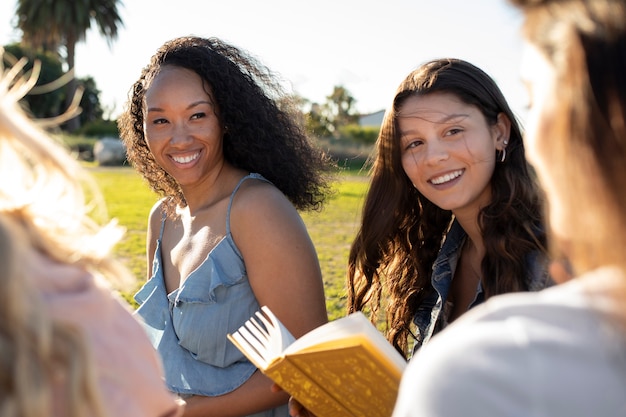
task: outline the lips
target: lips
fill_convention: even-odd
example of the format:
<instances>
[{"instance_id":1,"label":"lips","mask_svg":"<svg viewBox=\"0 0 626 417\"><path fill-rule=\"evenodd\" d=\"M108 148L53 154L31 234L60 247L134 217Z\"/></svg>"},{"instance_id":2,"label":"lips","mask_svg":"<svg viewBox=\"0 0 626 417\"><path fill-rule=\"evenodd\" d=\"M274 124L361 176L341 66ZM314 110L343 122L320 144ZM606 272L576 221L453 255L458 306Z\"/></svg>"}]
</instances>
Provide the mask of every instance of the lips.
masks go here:
<instances>
[{"instance_id":1,"label":"lips","mask_svg":"<svg viewBox=\"0 0 626 417\"><path fill-rule=\"evenodd\" d=\"M172 159L176 162L182 164L186 164L191 162L195 160L199 157L200 153L201 152L197 152L193 154L186 156L171 156Z\"/></svg>"},{"instance_id":2,"label":"lips","mask_svg":"<svg viewBox=\"0 0 626 417\"><path fill-rule=\"evenodd\" d=\"M464 170L458 170L439 176L430 179L429 182L435 185L439 185L444 184L455 179L459 177L463 174Z\"/></svg>"}]
</instances>

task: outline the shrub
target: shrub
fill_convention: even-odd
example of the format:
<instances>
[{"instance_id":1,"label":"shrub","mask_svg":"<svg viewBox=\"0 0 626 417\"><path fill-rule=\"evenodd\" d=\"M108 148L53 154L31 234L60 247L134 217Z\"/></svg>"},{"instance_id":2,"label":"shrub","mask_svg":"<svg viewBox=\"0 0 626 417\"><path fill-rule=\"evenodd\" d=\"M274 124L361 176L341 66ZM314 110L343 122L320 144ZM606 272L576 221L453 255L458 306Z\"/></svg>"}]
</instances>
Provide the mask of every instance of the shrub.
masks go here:
<instances>
[{"instance_id":1,"label":"shrub","mask_svg":"<svg viewBox=\"0 0 626 417\"><path fill-rule=\"evenodd\" d=\"M360 126L355 124L352 124L341 127L339 130L340 134L340 139L345 140L350 140L360 144L373 145L375 142L378 136L380 128L372 126Z\"/></svg>"},{"instance_id":2,"label":"shrub","mask_svg":"<svg viewBox=\"0 0 626 417\"><path fill-rule=\"evenodd\" d=\"M65 145L79 160L92 162L94 159L94 154L93 149L95 144L98 139L96 138L77 135L69 135L65 134L60 136L60 139Z\"/></svg>"},{"instance_id":3,"label":"shrub","mask_svg":"<svg viewBox=\"0 0 626 417\"><path fill-rule=\"evenodd\" d=\"M80 128L79 133L84 136L100 138L107 137L119 137L119 133L117 127L116 120L111 120L95 119L97 120L90 121L86 123Z\"/></svg>"}]
</instances>

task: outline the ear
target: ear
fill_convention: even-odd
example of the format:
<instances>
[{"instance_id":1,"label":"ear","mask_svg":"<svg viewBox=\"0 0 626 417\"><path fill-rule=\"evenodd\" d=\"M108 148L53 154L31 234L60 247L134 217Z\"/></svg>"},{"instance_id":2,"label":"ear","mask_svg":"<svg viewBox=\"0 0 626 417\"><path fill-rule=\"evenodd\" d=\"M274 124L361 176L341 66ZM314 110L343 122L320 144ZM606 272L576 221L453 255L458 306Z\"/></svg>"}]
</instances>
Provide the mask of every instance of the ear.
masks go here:
<instances>
[{"instance_id":1,"label":"ear","mask_svg":"<svg viewBox=\"0 0 626 417\"><path fill-rule=\"evenodd\" d=\"M498 114L496 124L491 127L493 137L495 141L496 149L501 152L507 145L509 141L510 135L511 125L511 121L505 113L502 112Z\"/></svg>"}]
</instances>

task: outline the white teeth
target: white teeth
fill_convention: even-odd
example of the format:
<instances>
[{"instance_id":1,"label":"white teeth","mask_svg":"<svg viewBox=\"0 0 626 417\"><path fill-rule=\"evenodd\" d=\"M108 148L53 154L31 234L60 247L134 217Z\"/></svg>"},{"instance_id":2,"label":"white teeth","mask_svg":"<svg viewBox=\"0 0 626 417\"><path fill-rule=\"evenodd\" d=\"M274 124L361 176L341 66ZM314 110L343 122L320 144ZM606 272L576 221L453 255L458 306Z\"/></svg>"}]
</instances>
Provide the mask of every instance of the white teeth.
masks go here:
<instances>
[{"instance_id":1,"label":"white teeth","mask_svg":"<svg viewBox=\"0 0 626 417\"><path fill-rule=\"evenodd\" d=\"M458 170L451 173L446 174L442 176L431 179L430 182L436 185L439 185L452 180L460 176L463 172L462 170Z\"/></svg>"},{"instance_id":2,"label":"white teeth","mask_svg":"<svg viewBox=\"0 0 626 417\"><path fill-rule=\"evenodd\" d=\"M175 162L180 163L188 163L198 158L199 157L199 153L195 153L194 155L183 157L176 157L172 156L172 158Z\"/></svg>"}]
</instances>

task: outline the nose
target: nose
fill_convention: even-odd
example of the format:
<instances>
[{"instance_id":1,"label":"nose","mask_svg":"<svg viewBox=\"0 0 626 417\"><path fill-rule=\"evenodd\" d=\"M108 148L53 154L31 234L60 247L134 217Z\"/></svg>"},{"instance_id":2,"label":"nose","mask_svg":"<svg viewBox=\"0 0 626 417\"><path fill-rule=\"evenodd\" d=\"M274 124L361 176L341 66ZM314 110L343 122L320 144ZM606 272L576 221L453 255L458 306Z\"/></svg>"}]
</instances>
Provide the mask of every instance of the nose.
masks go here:
<instances>
[{"instance_id":1,"label":"nose","mask_svg":"<svg viewBox=\"0 0 626 417\"><path fill-rule=\"evenodd\" d=\"M440 162L448 159L449 155L449 151L447 146L442 140L438 139L428 140L426 147L425 161L427 164L434 165Z\"/></svg>"},{"instance_id":2,"label":"nose","mask_svg":"<svg viewBox=\"0 0 626 417\"><path fill-rule=\"evenodd\" d=\"M182 146L192 141L192 136L188 127L185 123L175 123L172 130L172 135L170 139L170 145L175 146Z\"/></svg>"}]
</instances>

